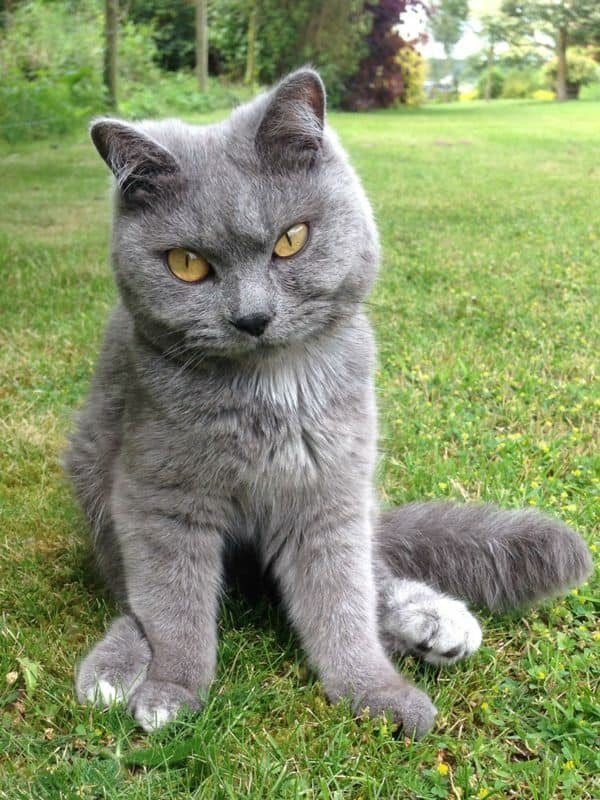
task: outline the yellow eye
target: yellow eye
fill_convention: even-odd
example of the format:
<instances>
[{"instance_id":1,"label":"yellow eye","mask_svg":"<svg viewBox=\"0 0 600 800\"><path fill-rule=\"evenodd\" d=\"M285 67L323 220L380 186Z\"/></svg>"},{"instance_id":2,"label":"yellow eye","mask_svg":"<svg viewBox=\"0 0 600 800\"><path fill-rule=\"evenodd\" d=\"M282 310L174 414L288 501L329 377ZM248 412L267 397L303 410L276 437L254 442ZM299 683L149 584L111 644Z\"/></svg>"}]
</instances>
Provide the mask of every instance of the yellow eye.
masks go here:
<instances>
[{"instance_id":1,"label":"yellow eye","mask_svg":"<svg viewBox=\"0 0 600 800\"><path fill-rule=\"evenodd\" d=\"M274 254L282 258L287 258L296 254L305 246L308 238L308 226L304 222L290 227L277 241L274 248Z\"/></svg>"},{"instance_id":2,"label":"yellow eye","mask_svg":"<svg viewBox=\"0 0 600 800\"><path fill-rule=\"evenodd\" d=\"M167 252L167 263L171 273L181 280L190 283L197 283L202 281L211 274L211 268L208 262L201 256L181 248L175 248Z\"/></svg>"}]
</instances>

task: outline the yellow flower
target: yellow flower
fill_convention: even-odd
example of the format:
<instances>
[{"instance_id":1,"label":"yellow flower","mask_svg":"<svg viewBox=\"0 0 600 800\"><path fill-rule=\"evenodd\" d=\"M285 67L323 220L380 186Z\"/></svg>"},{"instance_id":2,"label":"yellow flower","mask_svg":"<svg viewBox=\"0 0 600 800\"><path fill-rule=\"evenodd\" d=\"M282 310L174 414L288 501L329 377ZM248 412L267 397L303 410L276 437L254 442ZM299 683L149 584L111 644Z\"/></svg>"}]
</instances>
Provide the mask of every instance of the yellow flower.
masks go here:
<instances>
[{"instance_id":1,"label":"yellow flower","mask_svg":"<svg viewBox=\"0 0 600 800\"><path fill-rule=\"evenodd\" d=\"M480 707L482 711L488 711L489 709L489 705L487 702L483 702Z\"/></svg>"},{"instance_id":2,"label":"yellow flower","mask_svg":"<svg viewBox=\"0 0 600 800\"><path fill-rule=\"evenodd\" d=\"M563 768L566 771L574 770L575 764L573 760L569 760L564 763Z\"/></svg>"},{"instance_id":3,"label":"yellow flower","mask_svg":"<svg viewBox=\"0 0 600 800\"><path fill-rule=\"evenodd\" d=\"M448 774L449 770L449 766L445 763L442 762L437 765L437 771L441 776L445 776Z\"/></svg>"},{"instance_id":4,"label":"yellow flower","mask_svg":"<svg viewBox=\"0 0 600 800\"><path fill-rule=\"evenodd\" d=\"M444 491L448 488L448 484L445 482L439 482L438 484L438 488L443 491Z\"/></svg>"},{"instance_id":5,"label":"yellow flower","mask_svg":"<svg viewBox=\"0 0 600 800\"><path fill-rule=\"evenodd\" d=\"M592 553L596 553L598 548L597 549L597 545L595 543L591 543L593 544L590 544L589 548Z\"/></svg>"},{"instance_id":6,"label":"yellow flower","mask_svg":"<svg viewBox=\"0 0 600 800\"><path fill-rule=\"evenodd\" d=\"M546 677L546 673L543 671L538 671L536 677L540 680L544 680Z\"/></svg>"},{"instance_id":7,"label":"yellow flower","mask_svg":"<svg viewBox=\"0 0 600 800\"><path fill-rule=\"evenodd\" d=\"M480 788L477 794L477 796L478 800L483 800L489 796L489 790L485 788Z\"/></svg>"}]
</instances>

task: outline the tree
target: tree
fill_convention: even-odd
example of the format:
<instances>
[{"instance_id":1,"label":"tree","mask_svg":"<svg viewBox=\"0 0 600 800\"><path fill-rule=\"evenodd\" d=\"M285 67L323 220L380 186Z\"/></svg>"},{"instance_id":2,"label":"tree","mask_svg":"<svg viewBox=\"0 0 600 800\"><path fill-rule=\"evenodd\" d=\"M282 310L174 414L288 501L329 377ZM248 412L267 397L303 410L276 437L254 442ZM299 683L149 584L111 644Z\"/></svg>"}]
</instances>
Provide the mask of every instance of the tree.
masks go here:
<instances>
[{"instance_id":1,"label":"tree","mask_svg":"<svg viewBox=\"0 0 600 800\"><path fill-rule=\"evenodd\" d=\"M587 44L600 41L600 3L596 0L504 0L502 7L503 12L521 21L522 30L532 37L539 31L552 39L557 61L556 78L556 98L560 101L568 100L567 73L567 46L574 44Z\"/></svg>"},{"instance_id":2,"label":"tree","mask_svg":"<svg viewBox=\"0 0 600 800\"><path fill-rule=\"evenodd\" d=\"M469 11L469 5L468 0L439 0L433 7L430 25L435 40L442 44L449 68L452 68L452 51L461 37ZM455 87L457 82L454 70L452 70Z\"/></svg>"},{"instance_id":3,"label":"tree","mask_svg":"<svg viewBox=\"0 0 600 800\"><path fill-rule=\"evenodd\" d=\"M251 86L255 86L257 74L256 57L257 35L257 26L259 6L259 0L253 0L248 23L247 47L246 60L246 65L244 79L244 84Z\"/></svg>"},{"instance_id":4,"label":"tree","mask_svg":"<svg viewBox=\"0 0 600 800\"><path fill-rule=\"evenodd\" d=\"M118 27L119 5L118 0L105 0L105 32L104 65L103 79L107 95L107 103L110 108L116 111L117 104L118 36Z\"/></svg>"},{"instance_id":5,"label":"tree","mask_svg":"<svg viewBox=\"0 0 600 800\"><path fill-rule=\"evenodd\" d=\"M128 18L137 24L141 23L152 26L152 37L156 45L156 60L161 68L172 71L176 71L185 68L193 70L195 65L195 0L128 0Z\"/></svg>"},{"instance_id":6,"label":"tree","mask_svg":"<svg viewBox=\"0 0 600 800\"><path fill-rule=\"evenodd\" d=\"M208 87L208 29L207 6L207 0L196 0L196 75L199 87L202 92L206 91Z\"/></svg>"},{"instance_id":7,"label":"tree","mask_svg":"<svg viewBox=\"0 0 600 800\"><path fill-rule=\"evenodd\" d=\"M581 87L598 79L600 75L600 70L594 59L584 50L576 48L568 48L566 55L567 74L566 75L568 97L574 99L578 98ZM557 71L557 59L555 58L547 63L544 69L544 72L555 84Z\"/></svg>"},{"instance_id":8,"label":"tree","mask_svg":"<svg viewBox=\"0 0 600 800\"><path fill-rule=\"evenodd\" d=\"M368 30L369 15L364 12L362 0L211 0L209 11L211 62L224 74L234 80L243 80L247 83L271 83L287 72L308 62L319 69L327 85L329 102L334 105L339 102L340 93L348 77L356 71L364 50L364 38Z\"/></svg>"},{"instance_id":9,"label":"tree","mask_svg":"<svg viewBox=\"0 0 600 800\"><path fill-rule=\"evenodd\" d=\"M493 92L493 82L495 62L496 50L497 45L507 40L510 36L509 29L509 25L506 18L501 16L486 15L481 18L481 34L485 39L487 44L486 51L486 76L484 86L484 97L486 101L491 100Z\"/></svg>"},{"instance_id":10,"label":"tree","mask_svg":"<svg viewBox=\"0 0 600 800\"><path fill-rule=\"evenodd\" d=\"M364 7L371 17L371 29L366 38L366 54L360 63L357 73L348 81L348 88L343 101L344 106L353 110L364 110L389 107L404 98L408 82L401 58L397 56L403 47L411 47L411 43L404 40L400 33L400 19L409 6L426 7L418 0L380 0L375 3L366 2Z\"/></svg>"}]
</instances>

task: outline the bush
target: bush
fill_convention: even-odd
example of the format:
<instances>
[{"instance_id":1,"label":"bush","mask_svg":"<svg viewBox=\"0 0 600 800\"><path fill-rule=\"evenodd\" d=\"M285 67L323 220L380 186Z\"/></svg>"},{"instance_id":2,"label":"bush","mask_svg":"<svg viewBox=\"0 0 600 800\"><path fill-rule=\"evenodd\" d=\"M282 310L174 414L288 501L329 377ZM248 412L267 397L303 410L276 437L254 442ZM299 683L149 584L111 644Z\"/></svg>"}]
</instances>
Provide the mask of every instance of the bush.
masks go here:
<instances>
[{"instance_id":1,"label":"bush","mask_svg":"<svg viewBox=\"0 0 600 800\"><path fill-rule=\"evenodd\" d=\"M404 85L403 94L401 95L400 102L409 106L419 106L424 102L425 98L424 85L426 74L426 64L424 59L416 50L411 47L403 47L399 51L396 57L396 62L400 65Z\"/></svg>"},{"instance_id":2,"label":"bush","mask_svg":"<svg viewBox=\"0 0 600 800\"><path fill-rule=\"evenodd\" d=\"M600 71L598 65L586 51L579 48L568 48L566 53L567 69L567 83L568 87L572 87L572 92L576 98L580 87L593 82L598 79ZM557 76L557 57L548 62L545 66L543 72L550 84L555 87Z\"/></svg>"},{"instance_id":3,"label":"bush","mask_svg":"<svg viewBox=\"0 0 600 800\"><path fill-rule=\"evenodd\" d=\"M12 16L10 28L5 30L0 46L0 136L10 141L39 137L52 133L64 133L103 107L103 99L100 64L102 56L102 18L97 4L91 0L83 0L78 4L76 14L67 2L48 5L38 1L19 5Z\"/></svg>"},{"instance_id":4,"label":"bush","mask_svg":"<svg viewBox=\"0 0 600 800\"><path fill-rule=\"evenodd\" d=\"M123 94L127 98L120 103L120 113L131 119L138 119L174 115L185 115L231 108L250 98L253 93L250 88L239 86L223 85L216 79L210 78L208 92L203 93L198 90L196 78L190 73L177 72L173 73L159 73L159 77L150 85L123 84Z\"/></svg>"},{"instance_id":5,"label":"bush","mask_svg":"<svg viewBox=\"0 0 600 800\"><path fill-rule=\"evenodd\" d=\"M504 99L521 99L531 97L536 90L543 88L543 83L537 71L515 69L506 73L503 84L500 96Z\"/></svg>"},{"instance_id":6,"label":"bush","mask_svg":"<svg viewBox=\"0 0 600 800\"><path fill-rule=\"evenodd\" d=\"M600 82L595 82L582 87L580 94L580 99L588 101L600 101Z\"/></svg>"},{"instance_id":7,"label":"bush","mask_svg":"<svg viewBox=\"0 0 600 800\"><path fill-rule=\"evenodd\" d=\"M553 101L555 98L555 93L549 90L545 89L538 89L531 94L531 98L538 101L545 101L543 102Z\"/></svg>"},{"instance_id":8,"label":"bush","mask_svg":"<svg viewBox=\"0 0 600 800\"><path fill-rule=\"evenodd\" d=\"M491 73L491 99L496 99L501 96L504 82L504 74L498 67L493 67ZM477 86L479 97L485 98L488 76L487 71L480 76Z\"/></svg>"},{"instance_id":9,"label":"bush","mask_svg":"<svg viewBox=\"0 0 600 800\"><path fill-rule=\"evenodd\" d=\"M103 21L102 4L96 0L57 0L51 3L32 0L16 7L11 17L11 24L0 35L0 137L10 142L66 133L85 124L89 118L105 109L105 92L102 82L103 60ZM158 66L152 25L124 21L119 31L119 114L136 118L200 112L231 107L250 95L248 91L224 87L212 80L209 93L199 93L193 77L188 73L162 73Z\"/></svg>"}]
</instances>

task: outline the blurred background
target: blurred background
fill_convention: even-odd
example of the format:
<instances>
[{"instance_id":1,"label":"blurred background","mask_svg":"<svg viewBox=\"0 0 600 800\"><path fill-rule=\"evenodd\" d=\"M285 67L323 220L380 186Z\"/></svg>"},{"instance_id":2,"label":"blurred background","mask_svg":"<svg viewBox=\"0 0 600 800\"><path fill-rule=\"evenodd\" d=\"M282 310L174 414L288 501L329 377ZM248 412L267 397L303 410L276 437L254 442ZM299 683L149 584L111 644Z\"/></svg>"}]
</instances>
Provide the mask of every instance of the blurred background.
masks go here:
<instances>
[{"instance_id":1,"label":"blurred background","mask_svg":"<svg viewBox=\"0 0 600 800\"><path fill-rule=\"evenodd\" d=\"M428 3L415 0L198 0L4 0L0 21L0 139L13 142L65 132L81 126L91 115L111 110L129 118L194 114L232 107L296 67L309 62L319 69L328 87L330 107L361 111L396 106L520 98L539 101L600 99L600 3L595 0L437 0Z\"/></svg>"}]
</instances>

